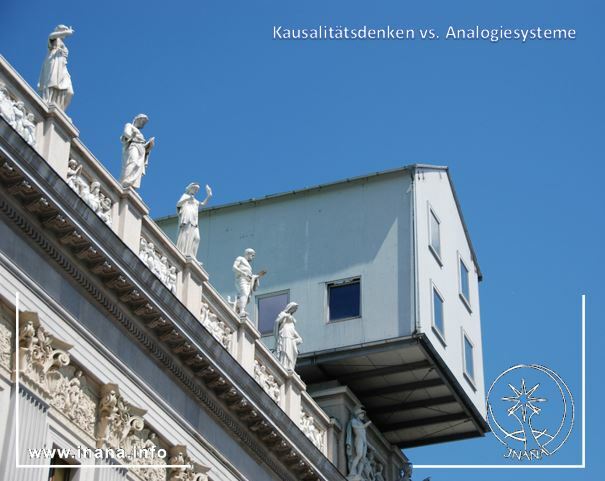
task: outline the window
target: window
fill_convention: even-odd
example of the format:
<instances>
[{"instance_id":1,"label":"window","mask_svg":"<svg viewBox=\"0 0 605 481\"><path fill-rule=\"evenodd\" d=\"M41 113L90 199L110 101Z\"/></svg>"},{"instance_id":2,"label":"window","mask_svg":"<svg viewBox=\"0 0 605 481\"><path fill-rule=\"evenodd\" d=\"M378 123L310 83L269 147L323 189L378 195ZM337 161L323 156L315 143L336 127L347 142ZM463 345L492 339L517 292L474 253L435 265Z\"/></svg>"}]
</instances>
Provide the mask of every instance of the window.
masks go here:
<instances>
[{"instance_id":1,"label":"window","mask_svg":"<svg viewBox=\"0 0 605 481\"><path fill-rule=\"evenodd\" d=\"M289 301L289 291L284 291L282 292L269 294L261 296L257 296L257 322L259 331L263 334L268 334L273 332L274 324L277 317L281 311L285 308Z\"/></svg>"},{"instance_id":2,"label":"window","mask_svg":"<svg viewBox=\"0 0 605 481\"><path fill-rule=\"evenodd\" d=\"M444 302L443 298L439 293L433 285L432 293L433 297L433 326L443 342L445 337L444 324Z\"/></svg>"},{"instance_id":3,"label":"window","mask_svg":"<svg viewBox=\"0 0 605 481\"><path fill-rule=\"evenodd\" d=\"M463 333L463 350L464 372L468 378L472 381L474 381L474 370L473 349L473 345L465 333Z\"/></svg>"},{"instance_id":4,"label":"window","mask_svg":"<svg viewBox=\"0 0 605 481\"><path fill-rule=\"evenodd\" d=\"M469 271L461 257L459 259L459 277L460 275L459 284L460 294L462 298L466 305L470 308L470 302L469 279Z\"/></svg>"},{"instance_id":5,"label":"window","mask_svg":"<svg viewBox=\"0 0 605 481\"><path fill-rule=\"evenodd\" d=\"M433 210L429 207L429 245L430 249L437 259L440 265L441 263L441 253L440 230L440 221Z\"/></svg>"},{"instance_id":6,"label":"window","mask_svg":"<svg viewBox=\"0 0 605 481\"><path fill-rule=\"evenodd\" d=\"M360 278L355 279L330 283L328 285L328 321L335 321L352 318L360 317Z\"/></svg>"},{"instance_id":7,"label":"window","mask_svg":"<svg viewBox=\"0 0 605 481\"><path fill-rule=\"evenodd\" d=\"M57 465L60 466L62 465L71 464L68 460L62 458L55 454L51 460L50 467L49 476L48 481L69 481L73 479L72 472L75 471L73 468L57 467L53 467Z\"/></svg>"}]
</instances>

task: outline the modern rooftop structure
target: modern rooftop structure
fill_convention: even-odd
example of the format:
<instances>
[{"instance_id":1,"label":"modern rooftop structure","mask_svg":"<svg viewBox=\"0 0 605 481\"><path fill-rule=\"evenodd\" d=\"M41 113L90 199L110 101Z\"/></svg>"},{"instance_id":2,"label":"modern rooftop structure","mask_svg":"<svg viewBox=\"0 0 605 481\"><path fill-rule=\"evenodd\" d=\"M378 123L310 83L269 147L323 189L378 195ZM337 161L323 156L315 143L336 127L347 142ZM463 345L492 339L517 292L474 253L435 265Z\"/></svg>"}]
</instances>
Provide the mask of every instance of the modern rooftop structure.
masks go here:
<instances>
[{"instance_id":1,"label":"modern rooftop structure","mask_svg":"<svg viewBox=\"0 0 605 481\"><path fill-rule=\"evenodd\" d=\"M277 314L291 301L299 303L297 329L304 340L296 368L316 401L331 416L343 420L337 409L351 396L366 406L368 416L388 443L403 448L481 436L489 429L485 419L481 332L478 285L482 275L447 167L412 164L404 168L201 210L199 217L202 240L199 257L218 291L228 298L236 295L230 266L235 255L252 246L256 251L255 265L267 271L255 293L253 316L268 348L274 348L273 325ZM176 236L177 218L159 218L158 223L172 238Z\"/></svg>"}]
</instances>

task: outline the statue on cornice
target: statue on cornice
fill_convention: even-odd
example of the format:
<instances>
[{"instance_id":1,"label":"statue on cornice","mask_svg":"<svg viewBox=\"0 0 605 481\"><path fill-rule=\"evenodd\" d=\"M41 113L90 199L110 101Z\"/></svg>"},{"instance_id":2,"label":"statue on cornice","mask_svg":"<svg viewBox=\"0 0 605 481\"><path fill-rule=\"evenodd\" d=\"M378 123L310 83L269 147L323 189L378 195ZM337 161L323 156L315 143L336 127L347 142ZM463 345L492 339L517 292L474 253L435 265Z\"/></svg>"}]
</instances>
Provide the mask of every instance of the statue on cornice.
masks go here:
<instances>
[{"instance_id":1,"label":"statue on cornice","mask_svg":"<svg viewBox=\"0 0 605 481\"><path fill-rule=\"evenodd\" d=\"M367 434L367 428L372 422L367 420L365 411L362 406L358 406L353 413L346 429L346 452L348 460L348 479L352 481L362 480L362 471L368 451Z\"/></svg>"},{"instance_id":2,"label":"statue on cornice","mask_svg":"<svg viewBox=\"0 0 605 481\"><path fill-rule=\"evenodd\" d=\"M65 111L72 99L74 92L70 75L67 69L68 50L63 40L74 33L73 29L64 25L58 25L48 38L48 52L43 64L38 85L38 90L44 101L51 105L55 105L59 108Z\"/></svg>"},{"instance_id":3,"label":"statue on cornice","mask_svg":"<svg viewBox=\"0 0 605 481\"><path fill-rule=\"evenodd\" d=\"M246 248L243 256L238 256L235 260L233 266L233 271L235 275L235 284L238 294L235 303L235 312L241 317L248 317L246 310L247 305L250 301L252 294L258 287L261 277L265 275L267 271L262 271L255 275L252 272L251 263L255 256L255 251L250 248Z\"/></svg>"},{"instance_id":4,"label":"statue on cornice","mask_svg":"<svg viewBox=\"0 0 605 481\"><path fill-rule=\"evenodd\" d=\"M201 206L205 206L213 194L210 186L206 185L206 198L200 202L195 197L199 190L200 186L196 183L190 183L176 205L179 221L177 247L185 256L196 258L200 240L198 221L199 209Z\"/></svg>"},{"instance_id":5,"label":"statue on cornice","mask_svg":"<svg viewBox=\"0 0 605 481\"><path fill-rule=\"evenodd\" d=\"M144 114L139 114L134 118L132 122L125 125L123 133L121 137L122 147L122 169L120 181L123 187L131 187L137 190L140 186L141 180L146 171L150 152L155 144L155 138L153 137L147 141L140 130L145 126L148 121L148 117Z\"/></svg>"},{"instance_id":6,"label":"statue on cornice","mask_svg":"<svg viewBox=\"0 0 605 481\"><path fill-rule=\"evenodd\" d=\"M298 347L303 341L301 337L295 329L296 320L293 315L298 308L298 304L294 302L290 302L282 312L278 316L275 322L274 329L274 335L276 342L276 355L280 363L286 370L294 370L296 363L299 351Z\"/></svg>"}]
</instances>

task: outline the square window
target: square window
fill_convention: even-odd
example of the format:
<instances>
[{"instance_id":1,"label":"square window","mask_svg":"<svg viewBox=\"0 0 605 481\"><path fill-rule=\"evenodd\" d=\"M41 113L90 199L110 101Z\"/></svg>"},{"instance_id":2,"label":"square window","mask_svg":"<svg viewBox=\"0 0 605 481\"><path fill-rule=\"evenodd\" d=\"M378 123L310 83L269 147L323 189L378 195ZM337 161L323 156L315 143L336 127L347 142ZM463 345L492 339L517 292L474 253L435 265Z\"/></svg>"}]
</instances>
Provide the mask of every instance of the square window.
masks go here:
<instances>
[{"instance_id":1,"label":"square window","mask_svg":"<svg viewBox=\"0 0 605 481\"><path fill-rule=\"evenodd\" d=\"M473 351L473 346L472 344L466 335L464 335L464 367L466 375L472 380L474 380L474 372Z\"/></svg>"},{"instance_id":2,"label":"square window","mask_svg":"<svg viewBox=\"0 0 605 481\"><path fill-rule=\"evenodd\" d=\"M360 317L360 279L328 284L328 297L329 321L336 321L351 318Z\"/></svg>"},{"instance_id":3,"label":"square window","mask_svg":"<svg viewBox=\"0 0 605 481\"><path fill-rule=\"evenodd\" d=\"M445 337L444 324L444 309L443 307L444 303L443 299L434 286L433 289L433 324L435 328L443 339Z\"/></svg>"},{"instance_id":4,"label":"square window","mask_svg":"<svg viewBox=\"0 0 605 481\"><path fill-rule=\"evenodd\" d=\"M464 262L460 257L459 262L459 269L460 279L459 281L460 293L468 304L470 304L469 278L469 271Z\"/></svg>"},{"instance_id":5,"label":"square window","mask_svg":"<svg viewBox=\"0 0 605 481\"><path fill-rule=\"evenodd\" d=\"M429 244L432 251L436 256L441 263L441 253L440 230L440 222L438 218L432 209L429 209Z\"/></svg>"},{"instance_id":6,"label":"square window","mask_svg":"<svg viewBox=\"0 0 605 481\"><path fill-rule=\"evenodd\" d=\"M257 297L257 326L262 335L273 333L274 325L276 319L280 312L285 308L289 301L289 291L264 295L260 297Z\"/></svg>"}]
</instances>

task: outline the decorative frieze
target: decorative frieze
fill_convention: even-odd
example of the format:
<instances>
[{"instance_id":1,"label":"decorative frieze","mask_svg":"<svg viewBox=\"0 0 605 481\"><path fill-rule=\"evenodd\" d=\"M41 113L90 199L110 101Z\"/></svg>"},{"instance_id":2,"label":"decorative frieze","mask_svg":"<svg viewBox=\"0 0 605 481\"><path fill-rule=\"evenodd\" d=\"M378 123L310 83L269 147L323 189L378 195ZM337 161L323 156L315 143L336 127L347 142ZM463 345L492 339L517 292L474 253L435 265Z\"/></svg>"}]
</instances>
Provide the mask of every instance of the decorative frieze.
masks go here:
<instances>
[{"instance_id":1,"label":"decorative frieze","mask_svg":"<svg viewBox=\"0 0 605 481\"><path fill-rule=\"evenodd\" d=\"M61 378L57 384L57 390L50 399L50 404L67 417L70 421L92 437L94 437L94 433L97 407L97 398L91 385L82 371L73 366L67 366L59 370Z\"/></svg>"},{"instance_id":2,"label":"decorative frieze","mask_svg":"<svg viewBox=\"0 0 605 481\"><path fill-rule=\"evenodd\" d=\"M299 422L299 426L302 431L313 443L318 449L323 450L324 442L324 431L319 428L316 424L314 418L303 409L301 409L301 414Z\"/></svg>"},{"instance_id":3,"label":"decorative frieze","mask_svg":"<svg viewBox=\"0 0 605 481\"><path fill-rule=\"evenodd\" d=\"M170 451L170 455L169 464L174 465L187 465L187 467L171 468L169 474L168 481L208 481L207 473L209 468L194 462L192 460L187 453L186 447L181 445L176 445Z\"/></svg>"},{"instance_id":4,"label":"decorative frieze","mask_svg":"<svg viewBox=\"0 0 605 481\"><path fill-rule=\"evenodd\" d=\"M170 265L166 256L156 250L154 244L141 237L140 242L140 246L139 257L148 268L161 280L164 285L174 293L176 293L176 286L177 274L176 267Z\"/></svg>"},{"instance_id":5,"label":"decorative frieze","mask_svg":"<svg viewBox=\"0 0 605 481\"><path fill-rule=\"evenodd\" d=\"M257 382L261 385L267 394L273 398L278 403L280 399L280 387L278 383L275 379L273 375L267 370L266 366L262 365L258 360L255 360L254 371L254 377Z\"/></svg>"},{"instance_id":6,"label":"decorative frieze","mask_svg":"<svg viewBox=\"0 0 605 481\"><path fill-rule=\"evenodd\" d=\"M230 350L231 346L233 330L227 326L224 322L219 320L217 315L211 311L207 303L203 302L201 312L201 321L204 326L213 336L219 342L228 350Z\"/></svg>"},{"instance_id":7,"label":"decorative frieze","mask_svg":"<svg viewBox=\"0 0 605 481\"><path fill-rule=\"evenodd\" d=\"M25 140L29 144L35 147L36 141L35 135L36 125L34 115L26 110L24 102L11 97L6 86L0 83L0 116L4 118Z\"/></svg>"},{"instance_id":8,"label":"decorative frieze","mask_svg":"<svg viewBox=\"0 0 605 481\"><path fill-rule=\"evenodd\" d=\"M97 448L102 448L107 447L116 449L121 448L128 452L132 450L131 443L134 434L143 430L144 426L144 421L142 417L145 411L136 408L128 403L122 396L117 385L110 383L102 386L101 391L101 398L98 405L97 444Z\"/></svg>"},{"instance_id":9,"label":"decorative frieze","mask_svg":"<svg viewBox=\"0 0 605 481\"><path fill-rule=\"evenodd\" d=\"M11 369L14 340L14 322L9 321L9 316L4 313L0 304L0 365L9 370Z\"/></svg>"},{"instance_id":10,"label":"decorative frieze","mask_svg":"<svg viewBox=\"0 0 605 481\"><path fill-rule=\"evenodd\" d=\"M145 429L132 436L131 446L132 452L139 454L138 456L133 456L132 461L133 464L152 465L158 466L152 468L148 467L144 468L134 468L131 470L142 479L146 481L166 481L166 468L162 467L166 465L166 458L159 455L163 449L160 444L157 434L147 429Z\"/></svg>"},{"instance_id":11,"label":"decorative frieze","mask_svg":"<svg viewBox=\"0 0 605 481\"><path fill-rule=\"evenodd\" d=\"M39 323L36 313L24 312L21 316L22 324L19 330L19 368L21 377L33 389L47 398L51 398L58 390L63 377L59 369L69 364L70 356L66 351L72 347L68 344L53 338Z\"/></svg>"},{"instance_id":12,"label":"decorative frieze","mask_svg":"<svg viewBox=\"0 0 605 481\"><path fill-rule=\"evenodd\" d=\"M111 213L113 204L109 197L102 193L100 189L100 183L97 181L90 182L82 173L82 165L77 163L74 159L70 159L68 164L67 179L68 184L82 199L106 224L111 225L112 221L112 215Z\"/></svg>"}]
</instances>

